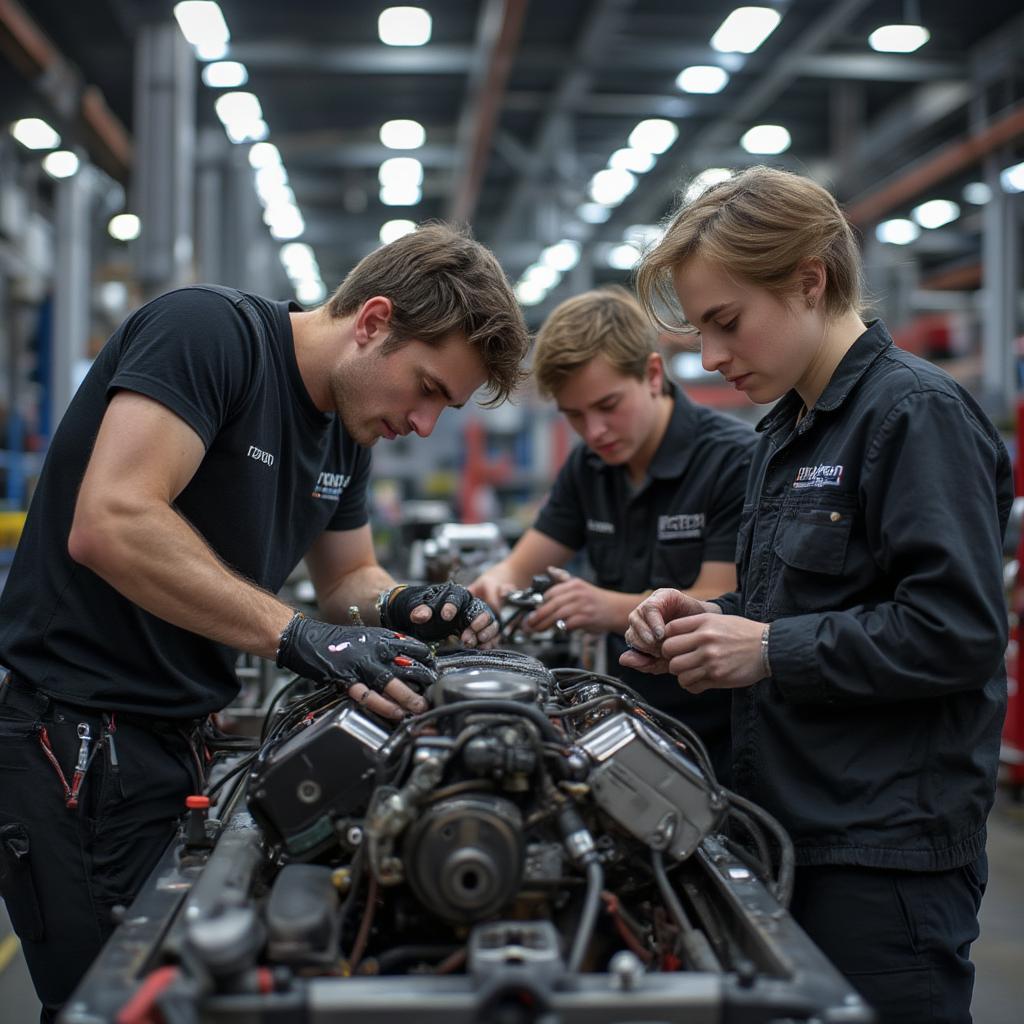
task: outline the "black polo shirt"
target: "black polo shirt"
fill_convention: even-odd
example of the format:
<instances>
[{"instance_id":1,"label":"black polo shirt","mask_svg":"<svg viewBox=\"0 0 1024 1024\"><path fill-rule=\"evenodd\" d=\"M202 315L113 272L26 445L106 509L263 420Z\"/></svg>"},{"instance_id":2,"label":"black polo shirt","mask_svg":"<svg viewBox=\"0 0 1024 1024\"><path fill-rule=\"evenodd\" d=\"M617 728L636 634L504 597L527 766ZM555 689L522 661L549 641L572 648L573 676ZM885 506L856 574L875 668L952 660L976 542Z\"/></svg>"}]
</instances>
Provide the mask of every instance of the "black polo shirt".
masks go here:
<instances>
[{"instance_id":1,"label":"black polo shirt","mask_svg":"<svg viewBox=\"0 0 1024 1024\"><path fill-rule=\"evenodd\" d=\"M849 349L814 407L797 423L800 397L791 391L758 426L763 436L755 452L737 548L740 590L717 600L724 612L772 623L769 650L772 678L734 692L734 787L778 817L795 841L798 865L845 864L924 871L952 869L974 860L984 848L986 818L993 800L1006 695L1005 653L1008 625L1002 577L1002 541L1013 498L1012 472L1005 444L976 401L942 370L895 347L883 324L874 321Z\"/></svg>"},{"instance_id":2,"label":"black polo shirt","mask_svg":"<svg viewBox=\"0 0 1024 1024\"><path fill-rule=\"evenodd\" d=\"M637 592L660 587L688 588L695 582L705 561L732 562L752 448L756 439L752 428L737 419L692 402L672 384L673 412L641 487L633 489L625 466L609 466L583 444L576 447L567 459L536 522L534 529L575 550L585 549L599 587L620 592ZM608 635L608 669L645 695L656 706L672 713L697 729L708 743L728 732L729 694L720 692L693 696L680 689L674 676L650 676L621 667L617 658L626 648L622 635Z\"/></svg>"}]
</instances>

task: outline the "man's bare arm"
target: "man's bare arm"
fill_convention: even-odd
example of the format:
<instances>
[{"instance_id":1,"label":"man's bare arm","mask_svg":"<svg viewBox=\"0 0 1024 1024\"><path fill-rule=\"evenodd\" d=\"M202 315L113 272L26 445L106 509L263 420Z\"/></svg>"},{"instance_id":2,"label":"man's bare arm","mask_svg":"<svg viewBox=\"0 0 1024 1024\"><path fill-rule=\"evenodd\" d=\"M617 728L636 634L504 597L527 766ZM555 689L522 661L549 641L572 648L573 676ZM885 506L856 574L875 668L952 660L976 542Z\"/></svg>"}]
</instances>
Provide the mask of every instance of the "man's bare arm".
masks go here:
<instances>
[{"instance_id":1,"label":"man's bare arm","mask_svg":"<svg viewBox=\"0 0 1024 1024\"><path fill-rule=\"evenodd\" d=\"M92 570L131 601L159 618L208 638L266 658L274 657L281 631L292 616L292 610L273 595L248 582L222 563L206 542L172 504L191 479L205 454L201 438L181 419L160 403L136 393L123 391L113 397L104 415L77 499L67 550L74 560Z\"/></svg>"}]
</instances>

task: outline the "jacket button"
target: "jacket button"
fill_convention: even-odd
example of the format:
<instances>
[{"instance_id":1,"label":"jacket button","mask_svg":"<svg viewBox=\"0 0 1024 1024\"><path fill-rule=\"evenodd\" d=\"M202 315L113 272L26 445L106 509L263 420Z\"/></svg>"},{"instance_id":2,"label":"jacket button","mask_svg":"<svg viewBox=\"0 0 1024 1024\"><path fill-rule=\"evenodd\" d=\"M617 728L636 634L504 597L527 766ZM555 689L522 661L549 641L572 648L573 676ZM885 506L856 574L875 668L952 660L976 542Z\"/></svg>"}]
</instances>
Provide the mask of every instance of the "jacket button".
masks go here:
<instances>
[{"instance_id":1,"label":"jacket button","mask_svg":"<svg viewBox=\"0 0 1024 1024\"><path fill-rule=\"evenodd\" d=\"M833 511L830 515L830 520L833 522L837 522L841 520L841 514L837 512Z\"/></svg>"}]
</instances>

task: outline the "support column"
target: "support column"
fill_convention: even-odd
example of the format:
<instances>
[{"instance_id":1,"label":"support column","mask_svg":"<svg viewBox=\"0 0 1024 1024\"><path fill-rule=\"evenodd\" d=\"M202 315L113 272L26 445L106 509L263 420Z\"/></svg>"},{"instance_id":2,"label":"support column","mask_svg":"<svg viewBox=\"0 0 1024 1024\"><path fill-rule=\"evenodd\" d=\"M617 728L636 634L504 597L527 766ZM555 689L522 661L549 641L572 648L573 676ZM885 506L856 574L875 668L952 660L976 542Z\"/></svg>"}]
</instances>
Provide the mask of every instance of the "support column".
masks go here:
<instances>
[{"instance_id":1,"label":"support column","mask_svg":"<svg viewBox=\"0 0 1024 1024\"><path fill-rule=\"evenodd\" d=\"M91 168L83 164L76 174L56 182L56 214L54 280L54 316L49 387L51 430L55 430L74 393L77 366L85 351L85 342L89 334L91 314L91 243L93 180Z\"/></svg>"},{"instance_id":2,"label":"support column","mask_svg":"<svg viewBox=\"0 0 1024 1024\"><path fill-rule=\"evenodd\" d=\"M1012 163L1011 153L1004 152L990 155L985 164L985 180L991 190L991 199L983 209L982 259L983 279L981 302L983 403L988 413L999 422L1014 415L1017 393L1017 355L1014 349L1018 330L1017 292L1020 286L1020 270L1019 196L1009 195L1002 190L999 179L1000 168Z\"/></svg>"},{"instance_id":3,"label":"support column","mask_svg":"<svg viewBox=\"0 0 1024 1024\"><path fill-rule=\"evenodd\" d=\"M134 210L141 219L141 236L135 244L138 277L146 298L193 280L193 194L196 139L195 108L196 67L192 51L175 23L144 25L138 35L135 58L136 71L134 129L137 153L132 193Z\"/></svg>"}]
</instances>

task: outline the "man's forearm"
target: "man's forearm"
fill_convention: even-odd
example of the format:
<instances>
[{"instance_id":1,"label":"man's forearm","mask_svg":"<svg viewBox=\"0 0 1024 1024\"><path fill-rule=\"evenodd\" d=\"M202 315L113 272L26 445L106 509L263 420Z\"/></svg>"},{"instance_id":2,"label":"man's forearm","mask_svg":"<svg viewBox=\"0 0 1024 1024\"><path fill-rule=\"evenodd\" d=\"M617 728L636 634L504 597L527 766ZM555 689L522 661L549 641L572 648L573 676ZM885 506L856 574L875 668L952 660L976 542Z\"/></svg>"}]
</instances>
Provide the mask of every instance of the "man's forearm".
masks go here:
<instances>
[{"instance_id":1,"label":"man's forearm","mask_svg":"<svg viewBox=\"0 0 1024 1024\"><path fill-rule=\"evenodd\" d=\"M280 633L294 613L285 603L231 571L217 556L192 526L171 506L153 503L104 516L103 522L77 526L69 545L72 556L141 608L177 626L248 653L268 658L274 658Z\"/></svg>"},{"instance_id":2,"label":"man's forearm","mask_svg":"<svg viewBox=\"0 0 1024 1024\"><path fill-rule=\"evenodd\" d=\"M380 593L397 585L396 581L379 565L374 564L359 567L348 572L328 595L320 598L320 609L325 620L344 624L350 621L350 609L354 606L358 608L361 619L366 625L379 625L379 617L376 605Z\"/></svg>"}]
</instances>

